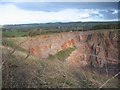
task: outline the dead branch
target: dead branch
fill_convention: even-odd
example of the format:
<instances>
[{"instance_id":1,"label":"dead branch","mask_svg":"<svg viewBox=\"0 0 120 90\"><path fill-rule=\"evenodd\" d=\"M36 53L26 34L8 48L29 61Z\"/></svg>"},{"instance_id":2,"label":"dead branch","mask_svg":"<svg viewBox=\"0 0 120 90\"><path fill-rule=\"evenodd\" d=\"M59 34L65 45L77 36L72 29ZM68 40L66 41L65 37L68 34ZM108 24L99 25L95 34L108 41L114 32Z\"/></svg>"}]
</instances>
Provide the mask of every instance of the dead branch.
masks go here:
<instances>
[{"instance_id":1,"label":"dead branch","mask_svg":"<svg viewBox=\"0 0 120 90\"><path fill-rule=\"evenodd\" d=\"M19 45L20 45L27 41L29 39L27 39L23 41L18 44Z\"/></svg>"},{"instance_id":2,"label":"dead branch","mask_svg":"<svg viewBox=\"0 0 120 90\"><path fill-rule=\"evenodd\" d=\"M29 50L27 55L24 59L24 60L27 59L30 55L30 50Z\"/></svg>"},{"instance_id":3,"label":"dead branch","mask_svg":"<svg viewBox=\"0 0 120 90\"><path fill-rule=\"evenodd\" d=\"M31 42L30 44L29 48L28 53L24 60L28 58L30 56L31 50L30 52L31 45ZM30 40L30 43L32 40L32 37Z\"/></svg>"},{"instance_id":4,"label":"dead branch","mask_svg":"<svg viewBox=\"0 0 120 90\"><path fill-rule=\"evenodd\" d=\"M112 77L113 78L108 79L105 83L101 85L98 89L99 90L111 80L116 77L120 74L120 72L119 72Z\"/></svg>"},{"instance_id":5,"label":"dead branch","mask_svg":"<svg viewBox=\"0 0 120 90\"><path fill-rule=\"evenodd\" d=\"M1 70L2 68L2 67L5 61L1 63L0 68Z\"/></svg>"},{"instance_id":6,"label":"dead branch","mask_svg":"<svg viewBox=\"0 0 120 90\"><path fill-rule=\"evenodd\" d=\"M15 48L10 52L9 57L15 52Z\"/></svg>"},{"instance_id":7,"label":"dead branch","mask_svg":"<svg viewBox=\"0 0 120 90\"><path fill-rule=\"evenodd\" d=\"M108 78L108 68L107 61L105 59L105 62L106 74Z\"/></svg>"}]
</instances>

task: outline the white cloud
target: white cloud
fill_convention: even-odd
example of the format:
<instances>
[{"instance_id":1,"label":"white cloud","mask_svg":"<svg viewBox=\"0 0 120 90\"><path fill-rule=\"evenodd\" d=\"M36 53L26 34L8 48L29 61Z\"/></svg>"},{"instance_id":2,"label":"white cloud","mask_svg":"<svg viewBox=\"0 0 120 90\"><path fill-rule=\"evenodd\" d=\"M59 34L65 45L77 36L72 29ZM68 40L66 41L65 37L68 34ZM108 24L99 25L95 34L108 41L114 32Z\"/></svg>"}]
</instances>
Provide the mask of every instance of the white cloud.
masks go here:
<instances>
[{"instance_id":1,"label":"white cloud","mask_svg":"<svg viewBox=\"0 0 120 90\"><path fill-rule=\"evenodd\" d=\"M118 12L118 10L113 10L112 14L117 14Z\"/></svg>"},{"instance_id":2,"label":"white cloud","mask_svg":"<svg viewBox=\"0 0 120 90\"><path fill-rule=\"evenodd\" d=\"M2 4L4 5L0 5L0 23L1 25L6 24L18 24L33 23L40 23L55 22L68 22L73 21L71 22L78 21L92 21L103 20L99 17L101 16L102 17L104 16L98 12L101 10L95 9L97 10L89 9L65 9L60 11L54 12L38 11L34 11L24 10L19 8L14 5L10 4ZM92 17L93 14L97 15L95 16L97 17Z\"/></svg>"}]
</instances>

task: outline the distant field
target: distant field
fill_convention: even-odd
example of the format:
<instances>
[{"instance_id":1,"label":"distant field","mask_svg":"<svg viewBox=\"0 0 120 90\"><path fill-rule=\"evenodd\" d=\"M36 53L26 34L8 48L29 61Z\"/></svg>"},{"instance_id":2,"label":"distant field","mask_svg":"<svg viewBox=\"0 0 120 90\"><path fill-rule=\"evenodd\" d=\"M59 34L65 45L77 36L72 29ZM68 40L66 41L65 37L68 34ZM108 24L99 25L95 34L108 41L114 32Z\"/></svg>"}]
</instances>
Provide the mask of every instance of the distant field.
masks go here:
<instances>
[{"instance_id":1,"label":"distant field","mask_svg":"<svg viewBox=\"0 0 120 90\"><path fill-rule=\"evenodd\" d=\"M60 30L42 30L41 32L40 30L30 30L30 31L29 30L28 31L23 31L21 30L21 31L20 30L18 31L16 30L16 31L3 31L2 34L3 37L25 37L25 36L31 36L32 37L32 36L37 36L37 35L51 34L51 33L60 33L60 32L72 32L70 30L64 30L63 31L61 30L61 31ZM97 31L98 32L99 31L99 32L107 31L110 30L110 31L120 31L120 29L98 29L98 30L88 30L88 31ZM84 31L84 30L71 30L75 32L75 31ZM86 30L85 31L86 31Z\"/></svg>"},{"instance_id":2,"label":"distant field","mask_svg":"<svg viewBox=\"0 0 120 90\"><path fill-rule=\"evenodd\" d=\"M3 31L2 33L3 37L22 37L27 36L28 32L16 31Z\"/></svg>"}]
</instances>

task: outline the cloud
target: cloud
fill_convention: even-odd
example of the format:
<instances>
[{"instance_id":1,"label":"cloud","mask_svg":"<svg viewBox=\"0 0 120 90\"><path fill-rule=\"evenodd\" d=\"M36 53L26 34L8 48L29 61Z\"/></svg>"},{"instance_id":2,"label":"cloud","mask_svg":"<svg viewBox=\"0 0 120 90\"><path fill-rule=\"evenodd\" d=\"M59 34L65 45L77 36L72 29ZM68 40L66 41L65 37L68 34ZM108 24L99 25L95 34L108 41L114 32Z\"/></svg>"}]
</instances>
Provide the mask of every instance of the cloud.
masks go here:
<instances>
[{"instance_id":1,"label":"cloud","mask_svg":"<svg viewBox=\"0 0 120 90\"><path fill-rule=\"evenodd\" d=\"M6 24L17 24L34 23L39 23L56 22L68 22L83 21L83 22L86 21L104 21L104 15L101 13L99 13L103 10L95 9L71 9L73 8L69 9L65 9L58 11L54 12L56 11L48 11L50 12L44 11L32 11L21 9L16 6L12 4L1 4L0 7L0 23L1 25ZM116 13L115 11L114 13Z\"/></svg>"},{"instance_id":2,"label":"cloud","mask_svg":"<svg viewBox=\"0 0 120 90\"><path fill-rule=\"evenodd\" d=\"M112 10L112 14L117 14L118 12L118 10L114 10L116 9Z\"/></svg>"}]
</instances>

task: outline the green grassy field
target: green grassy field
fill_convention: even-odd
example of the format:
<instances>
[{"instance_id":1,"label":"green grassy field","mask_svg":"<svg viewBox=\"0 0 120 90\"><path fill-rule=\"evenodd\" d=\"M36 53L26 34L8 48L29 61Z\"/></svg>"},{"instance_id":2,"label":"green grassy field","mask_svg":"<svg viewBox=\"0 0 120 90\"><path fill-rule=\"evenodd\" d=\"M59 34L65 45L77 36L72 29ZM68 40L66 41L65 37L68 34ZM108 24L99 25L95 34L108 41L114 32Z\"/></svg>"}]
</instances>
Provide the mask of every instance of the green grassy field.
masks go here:
<instances>
[{"instance_id":1,"label":"green grassy field","mask_svg":"<svg viewBox=\"0 0 120 90\"><path fill-rule=\"evenodd\" d=\"M23 37L28 35L28 32L18 31L3 31L2 33L3 37Z\"/></svg>"}]
</instances>

